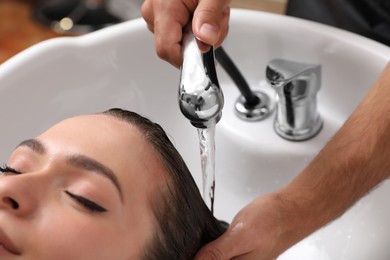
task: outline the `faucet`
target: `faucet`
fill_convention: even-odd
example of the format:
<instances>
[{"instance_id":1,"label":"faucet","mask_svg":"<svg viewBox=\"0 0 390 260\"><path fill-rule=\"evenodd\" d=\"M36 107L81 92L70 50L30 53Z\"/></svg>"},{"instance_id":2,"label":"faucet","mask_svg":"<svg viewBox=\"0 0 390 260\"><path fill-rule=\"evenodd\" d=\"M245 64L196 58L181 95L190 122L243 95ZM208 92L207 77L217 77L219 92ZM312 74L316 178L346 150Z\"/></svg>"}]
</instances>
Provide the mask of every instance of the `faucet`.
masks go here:
<instances>
[{"instance_id":1,"label":"faucet","mask_svg":"<svg viewBox=\"0 0 390 260\"><path fill-rule=\"evenodd\" d=\"M223 94L218 82L214 60L214 50L213 46L207 53L202 53L199 48L197 40L190 29L188 25L183 37L183 61L181 69L178 98L180 109L184 116L197 128L208 128L216 125L221 118L222 114L222 110L224 103L224 99Z\"/></svg>"},{"instance_id":2,"label":"faucet","mask_svg":"<svg viewBox=\"0 0 390 260\"><path fill-rule=\"evenodd\" d=\"M321 66L319 65L301 63L287 60L275 59L270 62L266 69L266 76L267 80L276 91L278 100L276 107L277 112L274 124L274 128L277 134L288 140L297 141L301 141L309 139L318 134L322 127L322 120L317 110L317 100L316 95L320 88L321 74Z\"/></svg>"}]
</instances>

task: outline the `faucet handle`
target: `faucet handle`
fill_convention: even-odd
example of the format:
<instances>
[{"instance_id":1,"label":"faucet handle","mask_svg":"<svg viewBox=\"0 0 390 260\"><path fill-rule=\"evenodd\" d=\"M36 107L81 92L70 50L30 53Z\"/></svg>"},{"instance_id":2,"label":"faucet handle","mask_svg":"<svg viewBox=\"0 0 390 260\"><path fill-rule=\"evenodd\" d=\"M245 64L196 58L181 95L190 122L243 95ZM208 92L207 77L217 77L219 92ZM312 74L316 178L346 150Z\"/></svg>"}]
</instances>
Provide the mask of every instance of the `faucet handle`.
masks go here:
<instances>
[{"instance_id":1,"label":"faucet handle","mask_svg":"<svg viewBox=\"0 0 390 260\"><path fill-rule=\"evenodd\" d=\"M184 34L183 41L183 63L181 67L181 71L178 98L180 109L184 116L197 128L207 128L215 125L221 118L224 101L223 94L218 82L214 59L214 50L212 46L207 53L202 53L198 46L197 40L190 29Z\"/></svg>"},{"instance_id":2,"label":"faucet handle","mask_svg":"<svg viewBox=\"0 0 390 260\"><path fill-rule=\"evenodd\" d=\"M313 137L318 134L322 127L322 121L317 110L317 99L316 95L320 88L321 76L321 65L309 64L286 60L276 59L270 62L266 69L266 76L267 80L276 91L278 96L277 113L274 125L275 131L282 137L289 140L296 141L306 140Z\"/></svg>"},{"instance_id":3,"label":"faucet handle","mask_svg":"<svg viewBox=\"0 0 390 260\"><path fill-rule=\"evenodd\" d=\"M274 83L283 82L292 80L298 76L312 70L321 65L314 64L310 64L293 61L281 59L275 59L270 61L268 65L267 64L266 75L268 80Z\"/></svg>"},{"instance_id":4,"label":"faucet handle","mask_svg":"<svg viewBox=\"0 0 390 260\"><path fill-rule=\"evenodd\" d=\"M273 59L268 65L266 69L266 76L268 81L273 88L282 96L288 95L290 99L291 98L296 99L301 99L306 97L309 95L315 95L320 88L321 72L321 66L317 64L310 64L280 59Z\"/></svg>"}]
</instances>

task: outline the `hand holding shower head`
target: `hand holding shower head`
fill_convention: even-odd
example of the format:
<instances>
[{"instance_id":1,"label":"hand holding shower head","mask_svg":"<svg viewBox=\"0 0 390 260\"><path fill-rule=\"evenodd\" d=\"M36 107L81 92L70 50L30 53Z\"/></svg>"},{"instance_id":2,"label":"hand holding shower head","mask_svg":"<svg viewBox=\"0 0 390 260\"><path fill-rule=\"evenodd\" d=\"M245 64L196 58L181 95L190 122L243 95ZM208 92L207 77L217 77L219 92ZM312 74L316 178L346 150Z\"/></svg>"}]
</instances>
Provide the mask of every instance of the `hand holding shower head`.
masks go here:
<instances>
[{"instance_id":1,"label":"hand holding shower head","mask_svg":"<svg viewBox=\"0 0 390 260\"><path fill-rule=\"evenodd\" d=\"M204 53L201 52L198 46L197 40L190 29L190 26L187 26L188 30L184 33L183 42L183 63L181 67L180 83L179 88L179 104L181 111L186 118L190 120L191 124L198 128L206 128L214 126L221 119L224 100L222 90L220 89L216 73L214 58L214 48L212 47L208 52Z\"/></svg>"}]
</instances>

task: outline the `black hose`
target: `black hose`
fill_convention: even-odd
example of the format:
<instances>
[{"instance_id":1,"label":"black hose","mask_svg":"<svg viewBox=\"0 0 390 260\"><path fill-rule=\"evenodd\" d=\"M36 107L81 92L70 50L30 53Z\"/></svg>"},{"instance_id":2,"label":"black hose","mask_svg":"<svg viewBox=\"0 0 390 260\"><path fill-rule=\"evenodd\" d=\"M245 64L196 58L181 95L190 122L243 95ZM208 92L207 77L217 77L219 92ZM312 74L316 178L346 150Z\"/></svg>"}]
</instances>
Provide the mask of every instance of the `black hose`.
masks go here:
<instances>
[{"instance_id":1,"label":"black hose","mask_svg":"<svg viewBox=\"0 0 390 260\"><path fill-rule=\"evenodd\" d=\"M260 101L259 97L253 93L245 79L239 70L222 47L222 46L215 50L215 56L217 60L222 66L227 73L231 78L239 89L242 95L246 101L246 106L251 107L256 106Z\"/></svg>"}]
</instances>

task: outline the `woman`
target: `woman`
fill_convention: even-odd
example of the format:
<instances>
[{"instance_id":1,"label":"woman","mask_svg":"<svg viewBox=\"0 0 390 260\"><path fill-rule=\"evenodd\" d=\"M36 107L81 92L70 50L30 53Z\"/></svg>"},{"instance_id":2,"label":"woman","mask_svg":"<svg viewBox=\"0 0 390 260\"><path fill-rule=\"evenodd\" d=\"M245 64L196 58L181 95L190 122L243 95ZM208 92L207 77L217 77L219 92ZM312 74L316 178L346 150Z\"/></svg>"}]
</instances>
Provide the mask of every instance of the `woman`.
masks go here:
<instances>
[{"instance_id":1,"label":"woman","mask_svg":"<svg viewBox=\"0 0 390 260\"><path fill-rule=\"evenodd\" d=\"M218 237L224 232L224 228L212 215L204 203L188 169L181 157L160 126L134 113L118 109L114 109L98 114L78 116L64 120L37 137L21 142L12 154L6 165L1 168L0 187L0 259L191 259L202 245Z\"/></svg>"}]
</instances>

